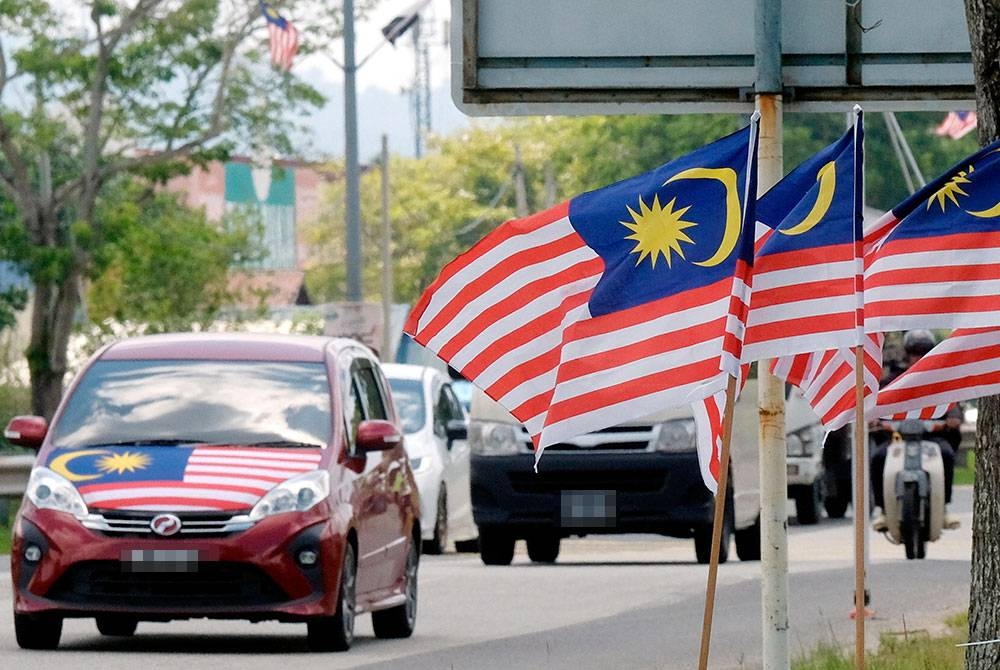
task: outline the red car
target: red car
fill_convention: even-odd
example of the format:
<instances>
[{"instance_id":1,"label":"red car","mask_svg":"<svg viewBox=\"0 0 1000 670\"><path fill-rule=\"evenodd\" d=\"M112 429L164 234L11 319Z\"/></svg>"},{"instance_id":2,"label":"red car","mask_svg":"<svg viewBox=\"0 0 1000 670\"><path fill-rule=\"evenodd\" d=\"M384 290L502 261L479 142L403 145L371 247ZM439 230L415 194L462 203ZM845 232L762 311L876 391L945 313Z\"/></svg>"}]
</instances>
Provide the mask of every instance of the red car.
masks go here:
<instances>
[{"instance_id":1,"label":"red car","mask_svg":"<svg viewBox=\"0 0 1000 670\"><path fill-rule=\"evenodd\" d=\"M314 650L345 650L352 644L355 614L371 611L377 637L410 637L415 624L420 540L419 499L385 379L372 351L351 340L322 337L233 334L185 334L142 337L115 343L98 352L72 384L49 425L42 417L15 417L4 432L12 443L37 449L38 455L15 526L11 560L16 638L21 648L46 649L58 647L64 617L93 617L101 634L132 636L139 622L205 617L307 623L307 645Z\"/></svg>"}]
</instances>

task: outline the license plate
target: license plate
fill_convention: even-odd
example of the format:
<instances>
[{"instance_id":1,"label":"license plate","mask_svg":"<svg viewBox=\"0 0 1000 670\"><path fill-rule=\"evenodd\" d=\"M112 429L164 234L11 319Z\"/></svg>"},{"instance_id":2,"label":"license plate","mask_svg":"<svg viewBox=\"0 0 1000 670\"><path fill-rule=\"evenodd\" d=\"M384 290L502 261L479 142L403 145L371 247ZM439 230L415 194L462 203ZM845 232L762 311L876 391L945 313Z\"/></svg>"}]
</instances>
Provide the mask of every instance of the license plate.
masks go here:
<instances>
[{"instance_id":1,"label":"license plate","mask_svg":"<svg viewBox=\"0 0 1000 670\"><path fill-rule=\"evenodd\" d=\"M183 549L133 549L123 551L121 557L122 568L124 572L141 573L187 573L198 572L199 550Z\"/></svg>"},{"instance_id":2,"label":"license plate","mask_svg":"<svg viewBox=\"0 0 1000 670\"><path fill-rule=\"evenodd\" d=\"M561 509L560 520L562 527L571 528L612 528L616 526L616 490L578 490L576 491L563 491L561 495Z\"/></svg>"},{"instance_id":3,"label":"license plate","mask_svg":"<svg viewBox=\"0 0 1000 670\"><path fill-rule=\"evenodd\" d=\"M799 473L799 466L796 464L786 464L786 472L787 476L797 476Z\"/></svg>"}]
</instances>

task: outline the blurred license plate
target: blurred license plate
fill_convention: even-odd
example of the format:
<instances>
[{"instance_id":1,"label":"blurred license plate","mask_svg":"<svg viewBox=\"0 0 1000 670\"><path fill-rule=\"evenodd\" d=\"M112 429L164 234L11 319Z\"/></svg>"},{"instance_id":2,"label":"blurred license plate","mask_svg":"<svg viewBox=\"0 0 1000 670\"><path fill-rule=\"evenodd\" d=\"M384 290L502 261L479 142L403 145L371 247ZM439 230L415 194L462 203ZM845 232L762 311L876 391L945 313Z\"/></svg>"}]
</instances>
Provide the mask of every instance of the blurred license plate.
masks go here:
<instances>
[{"instance_id":1,"label":"blurred license plate","mask_svg":"<svg viewBox=\"0 0 1000 670\"><path fill-rule=\"evenodd\" d=\"M145 573L155 572L160 573L183 573L198 572L199 554L198 550L182 549L134 549L123 551L121 556L122 568L124 572Z\"/></svg>"},{"instance_id":2,"label":"blurred license plate","mask_svg":"<svg viewBox=\"0 0 1000 670\"><path fill-rule=\"evenodd\" d=\"M560 519L562 527L575 528L585 527L612 528L616 526L616 490L566 490L561 493L561 512Z\"/></svg>"}]
</instances>

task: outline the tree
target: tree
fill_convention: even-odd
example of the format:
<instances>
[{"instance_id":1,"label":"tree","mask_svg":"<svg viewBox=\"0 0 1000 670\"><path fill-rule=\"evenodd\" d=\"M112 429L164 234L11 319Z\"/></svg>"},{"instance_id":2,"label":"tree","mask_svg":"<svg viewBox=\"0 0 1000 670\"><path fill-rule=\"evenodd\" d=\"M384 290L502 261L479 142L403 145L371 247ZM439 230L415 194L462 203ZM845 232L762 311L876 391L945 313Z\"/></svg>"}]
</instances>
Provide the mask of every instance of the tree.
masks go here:
<instances>
[{"instance_id":1,"label":"tree","mask_svg":"<svg viewBox=\"0 0 1000 670\"><path fill-rule=\"evenodd\" d=\"M33 411L50 417L61 395L66 366L66 347L85 281L93 275L108 238L99 204L110 182L122 173L162 180L194 163L224 157L231 149L257 142L280 151L288 151L289 121L301 107L321 102L319 94L289 74L268 67L267 31L257 3L249 0L92 0L86 4L44 0L0 0L0 191L12 203L26 249L18 261L30 275L35 291L30 344L26 353L31 377ZM303 38L302 52L331 41L342 25L338 10L325 3L290 0L280 5L281 12L296 23ZM294 9L304 7L308 22L297 18Z\"/></svg>"},{"instance_id":2,"label":"tree","mask_svg":"<svg viewBox=\"0 0 1000 670\"><path fill-rule=\"evenodd\" d=\"M969 640L974 641L994 640L1000 627L1000 601L996 598L1000 588L1000 397L981 398L979 406L973 517L973 537L969 621ZM984 146L997 139L1000 116L1000 7L992 0L966 0L965 4L975 78L979 141ZM1000 666L1000 644L986 644L969 647L966 652L966 667L970 670L991 670Z\"/></svg>"}]
</instances>

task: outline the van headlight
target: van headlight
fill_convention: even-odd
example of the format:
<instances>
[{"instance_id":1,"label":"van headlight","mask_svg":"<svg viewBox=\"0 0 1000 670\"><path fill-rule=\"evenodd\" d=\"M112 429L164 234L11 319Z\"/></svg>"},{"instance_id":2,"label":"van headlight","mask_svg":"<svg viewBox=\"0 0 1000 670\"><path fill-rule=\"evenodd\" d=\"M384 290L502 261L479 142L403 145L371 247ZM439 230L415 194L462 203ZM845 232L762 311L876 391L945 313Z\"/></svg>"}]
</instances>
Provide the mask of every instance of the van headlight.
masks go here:
<instances>
[{"instance_id":1,"label":"van headlight","mask_svg":"<svg viewBox=\"0 0 1000 670\"><path fill-rule=\"evenodd\" d=\"M653 442L655 451L671 453L680 453L693 452L697 450L696 431L696 426L693 419L678 419L662 422L659 426Z\"/></svg>"},{"instance_id":2,"label":"van headlight","mask_svg":"<svg viewBox=\"0 0 1000 670\"><path fill-rule=\"evenodd\" d=\"M519 426L508 423L481 421L470 421L468 437L471 453L483 456L497 456L514 455L526 450L526 446L521 442Z\"/></svg>"},{"instance_id":3,"label":"van headlight","mask_svg":"<svg viewBox=\"0 0 1000 670\"><path fill-rule=\"evenodd\" d=\"M254 522L269 516L282 513L307 510L313 507L329 496L330 489L328 472L324 470L315 470L290 478L279 484L266 493L252 509L249 516Z\"/></svg>"},{"instance_id":4,"label":"van headlight","mask_svg":"<svg viewBox=\"0 0 1000 670\"><path fill-rule=\"evenodd\" d=\"M817 442L813 428L808 426L797 431L794 431L786 435L786 447L787 455L792 456L811 457L817 453Z\"/></svg>"},{"instance_id":5,"label":"van headlight","mask_svg":"<svg viewBox=\"0 0 1000 670\"><path fill-rule=\"evenodd\" d=\"M68 479L45 467L37 467L32 470L25 496L38 508L56 510L74 515L77 519L81 519L88 514L88 510L79 492Z\"/></svg>"}]
</instances>

